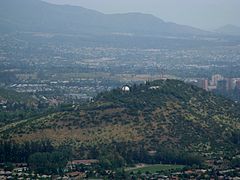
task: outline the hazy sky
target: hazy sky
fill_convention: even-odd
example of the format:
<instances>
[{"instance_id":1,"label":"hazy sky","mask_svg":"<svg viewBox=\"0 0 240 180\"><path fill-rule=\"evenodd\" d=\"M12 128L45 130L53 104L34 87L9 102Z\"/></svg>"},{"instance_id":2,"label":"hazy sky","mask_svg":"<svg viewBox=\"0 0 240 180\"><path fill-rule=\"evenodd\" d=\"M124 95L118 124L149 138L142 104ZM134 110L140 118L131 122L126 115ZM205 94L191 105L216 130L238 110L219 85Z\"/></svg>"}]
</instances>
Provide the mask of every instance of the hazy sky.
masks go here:
<instances>
[{"instance_id":1,"label":"hazy sky","mask_svg":"<svg viewBox=\"0 0 240 180\"><path fill-rule=\"evenodd\" d=\"M240 0L44 0L46 1L59 4L66 4L77 5L91 9L97 10L104 13L115 13L136 12L149 13L154 15L166 21L169 21L201 28L204 29L211 30L224 25L228 24L232 24L240 26Z\"/></svg>"}]
</instances>

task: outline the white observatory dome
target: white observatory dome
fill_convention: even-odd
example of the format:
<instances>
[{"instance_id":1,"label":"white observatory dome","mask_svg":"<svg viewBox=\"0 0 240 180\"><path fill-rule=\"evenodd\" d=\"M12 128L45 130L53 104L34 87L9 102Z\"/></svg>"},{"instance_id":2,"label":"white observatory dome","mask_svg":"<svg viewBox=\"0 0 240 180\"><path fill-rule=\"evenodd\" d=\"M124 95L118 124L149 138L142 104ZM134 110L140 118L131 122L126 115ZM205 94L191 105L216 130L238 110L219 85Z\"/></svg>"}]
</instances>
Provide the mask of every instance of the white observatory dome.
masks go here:
<instances>
[{"instance_id":1,"label":"white observatory dome","mask_svg":"<svg viewBox=\"0 0 240 180\"><path fill-rule=\"evenodd\" d=\"M130 87L126 85L122 87L122 91L125 92L129 92L130 91Z\"/></svg>"}]
</instances>

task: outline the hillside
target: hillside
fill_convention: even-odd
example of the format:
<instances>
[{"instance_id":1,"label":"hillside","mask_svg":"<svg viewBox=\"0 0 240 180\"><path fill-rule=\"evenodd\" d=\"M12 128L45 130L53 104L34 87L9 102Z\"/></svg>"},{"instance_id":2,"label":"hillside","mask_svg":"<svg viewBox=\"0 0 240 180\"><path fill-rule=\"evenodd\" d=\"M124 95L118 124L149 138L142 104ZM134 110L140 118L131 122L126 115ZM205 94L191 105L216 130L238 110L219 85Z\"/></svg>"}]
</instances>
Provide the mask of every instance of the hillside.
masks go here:
<instances>
[{"instance_id":1,"label":"hillside","mask_svg":"<svg viewBox=\"0 0 240 180\"><path fill-rule=\"evenodd\" d=\"M106 35L118 33L127 33L139 35L155 35L159 36L166 35L204 35L209 33L199 29L187 26L180 25L174 24L176 23L165 22L158 18L151 15L138 13L118 14L104 14L96 11L74 6L48 4L48 3L38 0L1 0L0 5L0 31L5 32L37 32L54 33L77 34L83 34L81 35L91 34Z\"/></svg>"},{"instance_id":2,"label":"hillside","mask_svg":"<svg viewBox=\"0 0 240 180\"><path fill-rule=\"evenodd\" d=\"M69 107L61 112L51 114L41 118L26 120L11 124L0 128L1 139L10 139L19 142L49 140L56 146L63 145L67 145L74 148L76 154L83 153L81 157L85 157L84 152L94 147L94 152L100 150L107 146L112 146L116 148L116 144L123 143L126 151L126 146L131 149L139 147L149 151L154 151L160 149L169 149L192 153L204 154L206 156L218 156L226 153L231 154L237 154L239 150L239 143L235 137L239 136L240 118L239 105L223 98L204 91L194 86L188 85L180 81L172 80L156 81L131 87L131 92L123 93L120 88L107 92L98 95L94 101L83 106Z\"/></svg>"}]
</instances>

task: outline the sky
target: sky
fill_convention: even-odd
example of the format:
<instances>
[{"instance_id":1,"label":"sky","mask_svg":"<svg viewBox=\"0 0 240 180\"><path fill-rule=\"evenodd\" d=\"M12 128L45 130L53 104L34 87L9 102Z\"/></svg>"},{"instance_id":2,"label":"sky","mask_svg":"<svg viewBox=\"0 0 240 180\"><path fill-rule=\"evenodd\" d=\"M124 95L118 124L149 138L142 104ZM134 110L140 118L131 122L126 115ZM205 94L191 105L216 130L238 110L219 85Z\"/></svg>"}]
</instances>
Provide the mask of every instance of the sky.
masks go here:
<instances>
[{"instance_id":1,"label":"sky","mask_svg":"<svg viewBox=\"0 0 240 180\"><path fill-rule=\"evenodd\" d=\"M108 14L117 13L138 12L152 14L160 18L165 21L174 22L179 24L188 25L207 30L213 30L219 27L229 24L240 26L240 0L45 0L45 1L57 4L65 4L76 5L95 10Z\"/></svg>"}]
</instances>

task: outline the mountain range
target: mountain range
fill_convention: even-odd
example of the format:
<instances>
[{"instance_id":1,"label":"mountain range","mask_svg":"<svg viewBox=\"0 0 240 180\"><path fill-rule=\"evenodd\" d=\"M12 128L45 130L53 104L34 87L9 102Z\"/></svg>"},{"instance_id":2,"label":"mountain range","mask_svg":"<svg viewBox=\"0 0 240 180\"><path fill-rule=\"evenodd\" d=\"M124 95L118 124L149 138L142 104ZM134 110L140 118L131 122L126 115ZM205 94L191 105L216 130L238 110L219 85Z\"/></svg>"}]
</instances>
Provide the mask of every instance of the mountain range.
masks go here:
<instances>
[{"instance_id":1,"label":"mountain range","mask_svg":"<svg viewBox=\"0 0 240 180\"><path fill-rule=\"evenodd\" d=\"M57 5L51 4L38 0L1 0L0 5L0 31L5 32L17 32L15 31L34 32L61 33L70 34L99 34L104 35L113 34L136 35L164 36L169 35L205 35L210 33L196 28L195 28L164 21L152 15L139 13L115 14L105 14L92 10L86 9L81 7L65 5Z\"/></svg>"}]
</instances>

